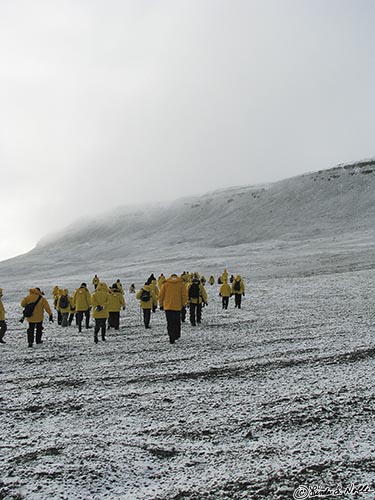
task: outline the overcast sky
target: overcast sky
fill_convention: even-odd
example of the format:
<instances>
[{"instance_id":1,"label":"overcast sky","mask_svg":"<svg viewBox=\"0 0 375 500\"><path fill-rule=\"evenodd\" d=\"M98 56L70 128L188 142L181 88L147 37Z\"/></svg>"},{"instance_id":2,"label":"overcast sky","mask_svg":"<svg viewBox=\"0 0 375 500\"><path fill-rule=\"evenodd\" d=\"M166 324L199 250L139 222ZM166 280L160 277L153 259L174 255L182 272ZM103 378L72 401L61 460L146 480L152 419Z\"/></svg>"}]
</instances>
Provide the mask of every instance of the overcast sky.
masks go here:
<instances>
[{"instance_id":1,"label":"overcast sky","mask_svg":"<svg viewBox=\"0 0 375 500\"><path fill-rule=\"evenodd\" d=\"M0 242L0 260L30 250L41 237L66 225L83 215L99 213L122 204L167 200L229 186L267 182L375 155L374 135L375 97L375 0L0 0L0 143L2 236Z\"/></svg>"}]
</instances>

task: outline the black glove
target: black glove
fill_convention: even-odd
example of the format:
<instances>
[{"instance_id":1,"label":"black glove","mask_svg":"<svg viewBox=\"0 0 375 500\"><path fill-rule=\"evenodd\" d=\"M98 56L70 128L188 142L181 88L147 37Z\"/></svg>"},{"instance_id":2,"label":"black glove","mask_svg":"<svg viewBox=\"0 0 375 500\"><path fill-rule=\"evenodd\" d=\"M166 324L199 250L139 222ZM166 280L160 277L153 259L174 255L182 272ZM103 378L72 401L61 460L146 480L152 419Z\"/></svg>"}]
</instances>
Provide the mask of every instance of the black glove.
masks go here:
<instances>
[{"instance_id":1,"label":"black glove","mask_svg":"<svg viewBox=\"0 0 375 500\"><path fill-rule=\"evenodd\" d=\"M49 321L51 322L55 321L53 320L53 316L52 313L49 317Z\"/></svg>"},{"instance_id":2,"label":"black glove","mask_svg":"<svg viewBox=\"0 0 375 500\"><path fill-rule=\"evenodd\" d=\"M245 293L242 294L244 298L245 294Z\"/></svg>"}]
</instances>

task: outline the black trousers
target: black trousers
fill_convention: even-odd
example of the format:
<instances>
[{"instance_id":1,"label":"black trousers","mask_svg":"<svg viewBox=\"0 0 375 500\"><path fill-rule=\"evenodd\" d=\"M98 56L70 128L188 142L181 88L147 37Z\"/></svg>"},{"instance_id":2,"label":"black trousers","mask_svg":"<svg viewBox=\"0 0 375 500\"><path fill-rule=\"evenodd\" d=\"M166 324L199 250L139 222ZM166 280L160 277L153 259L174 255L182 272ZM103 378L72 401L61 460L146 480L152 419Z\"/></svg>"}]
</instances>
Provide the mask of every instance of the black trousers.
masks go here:
<instances>
[{"instance_id":1,"label":"black trousers","mask_svg":"<svg viewBox=\"0 0 375 500\"><path fill-rule=\"evenodd\" d=\"M82 326L83 316L85 315L86 324L86 328L89 328L90 316L90 309L88 309L84 311L77 311L76 316L76 320L78 327L80 333L82 330Z\"/></svg>"},{"instance_id":2,"label":"black trousers","mask_svg":"<svg viewBox=\"0 0 375 500\"><path fill-rule=\"evenodd\" d=\"M120 312L109 312L108 325L110 327L116 329L114 330L119 330L120 320Z\"/></svg>"},{"instance_id":3,"label":"black trousers","mask_svg":"<svg viewBox=\"0 0 375 500\"><path fill-rule=\"evenodd\" d=\"M0 320L0 341L2 340L4 336L6 331L7 331L7 325L5 321L6 320Z\"/></svg>"},{"instance_id":4,"label":"black trousers","mask_svg":"<svg viewBox=\"0 0 375 500\"><path fill-rule=\"evenodd\" d=\"M166 310L165 313L166 313L167 325L167 329L170 341L170 343L174 343L181 335L181 311Z\"/></svg>"},{"instance_id":5,"label":"black trousers","mask_svg":"<svg viewBox=\"0 0 375 500\"><path fill-rule=\"evenodd\" d=\"M57 314L58 325L61 325L62 321L62 314L58 309Z\"/></svg>"},{"instance_id":6,"label":"black trousers","mask_svg":"<svg viewBox=\"0 0 375 500\"><path fill-rule=\"evenodd\" d=\"M201 316L202 308L202 304L200 304L190 303L190 321L193 326L197 325L196 324L201 322Z\"/></svg>"},{"instance_id":7,"label":"black trousers","mask_svg":"<svg viewBox=\"0 0 375 500\"><path fill-rule=\"evenodd\" d=\"M181 321L184 322L185 322L186 316L186 307L184 306L181 310Z\"/></svg>"},{"instance_id":8,"label":"black trousers","mask_svg":"<svg viewBox=\"0 0 375 500\"><path fill-rule=\"evenodd\" d=\"M99 331L101 330L101 335L103 340L105 340L106 328L106 318L97 318L96 317L95 322L94 339L97 339Z\"/></svg>"},{"instance_id":9,"label":"black trousers","mask_svg":"<svg viewBox=\"0 0 375 500\"><path fill-rule=\"evenodd\" d=\"M241 308L241 306L242 294L238 293L235 293L235 308Z\"/></svg>"},{"instance_id":10,"label":"black trousers","mask_svg":"<svg viewBox=\"0 0 375 500\"><path fill-rule=\"evenodd\" d=\"M34 342L34 331L36 331L35 338L37 344L43 343L42 342L43 323L41 322L37 322L39 323L29 323L29 326L27 332L28 338L28 342L29 346L32 346Z\"/></svg>"},{"instance_id":11,"label":"black trousers","mask_svg":"<svg viewBox=\"0 0 375 500\"><path fill-rule=\"evenodd\" d=\"M149 328L150 321L151 317L151 309L143 309L143 316L145 328Z\"/></svg>"},{"instance_id":12,"label":"black trousers","mask_svg":"<svg viewBox=\"0 0 375 500\"><path fill-rule=\"evenodd\" d=\"M229 297L222 297L222 309L228 309L229 299Z\"/></svg>"}]
</instances>

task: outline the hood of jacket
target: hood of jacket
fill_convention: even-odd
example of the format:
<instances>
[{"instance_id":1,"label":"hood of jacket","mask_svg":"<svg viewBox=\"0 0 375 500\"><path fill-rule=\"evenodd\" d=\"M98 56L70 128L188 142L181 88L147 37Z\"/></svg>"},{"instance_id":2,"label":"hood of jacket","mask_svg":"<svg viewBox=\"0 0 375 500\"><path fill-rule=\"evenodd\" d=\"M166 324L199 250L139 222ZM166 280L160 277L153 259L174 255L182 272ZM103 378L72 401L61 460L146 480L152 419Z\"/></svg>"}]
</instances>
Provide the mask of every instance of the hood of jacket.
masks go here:
<instances>
[{"instance_id":1,"label":"hood of jacket","mask_svg":"<svg viewBox=\"0 0 375 500\"><path fill-rule=\"evenodd\" d=\"M102 291L109 292L109 289L106 283L102 282L99 282L97 286L96 291Z\"/></svg>"},{"instance_id":2,"label":"hood of jacket","mask_svg":"<svg viewBox=\"0 0 375 500\"><path fill-rule=\"evenodd\" d=\"M36 288L30 288L29 291L30 294L32 294L36 295L41 296L43 295L41 291Z\"/></svg>"}]
</instances>

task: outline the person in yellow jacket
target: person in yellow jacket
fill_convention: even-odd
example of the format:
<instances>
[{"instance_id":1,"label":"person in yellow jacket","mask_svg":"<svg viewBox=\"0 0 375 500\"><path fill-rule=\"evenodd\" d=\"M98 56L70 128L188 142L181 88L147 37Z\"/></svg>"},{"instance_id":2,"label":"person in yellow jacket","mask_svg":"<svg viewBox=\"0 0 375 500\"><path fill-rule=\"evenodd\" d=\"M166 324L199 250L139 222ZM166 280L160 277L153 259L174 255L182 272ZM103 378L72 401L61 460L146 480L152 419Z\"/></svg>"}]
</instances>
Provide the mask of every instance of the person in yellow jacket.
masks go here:
<instances>
[{"instance_id":1,"label":"person in yellow jacket","mask_svg":"<svg viewBox=\"0 0 375 500\"><path fill-rule=\"evenodd\" d=\"M90 329L90 319L91 299L91 295L87 287L86 283L82 283L79 288L76 289L73 295L73 304L75 309L76 317L76 322L78 327L78 331L81 332L82 330L82 326L83 316L85 316L86 329Z\"/></svg>"},{"instance_id":2,"label":"person in yellow jacket","mask_svg":"<svg viewBox=\"0 0 375 500\"><path fill-rule=\"evenodd\" d=\"M245 286L240 275L237 275L235 279L232 284L232 293L235 297L235 308L241 308L241 304L242 296L245 296Z\"/></svg>"},{"instance_id":3,"label":"person in yellow jacket","mask_svg":"<svg viewBox=\"0 0 375 500\"><path fill-rule=\"evenodd\" d=\"M57 312L57 321L58 325L61 325L62 321L62 314L59 307L59 299L63 292L63 289L59 288L56 290L54 289L53 295L53 299L54 307Z\"/></svg>"},{"instance_id":4,"label":"person in yellow jacket","mask_svg":"<svg viewBox=\"0 0 375 500\"><path fill-rule=\"evenodd\" d=\"M160 291L161 286L165 283L166 279L163 273L161 273L158 279L158 287Z\"/></svg>"},{"instance_id":5,"label":"person in yellow jacket","mask_svg":"<svg viewBox=\"0 0 375 500\"><path fill-rule=\"evenodd\" d=\"M96 289L98 284L99 284L100 280L98 276L97 275L96 273L92 280L92 283L94 287L94 289Z\"/></svg>"},{"instance_id":6,"label":"person in yellow jacket","mask_svg":"<svg viewBox=\"0 0 375 500\"><path fill-rule=\"evenodd\" d=\"M117 289L123 294L124 294L124 290L122 285L119 278L118 280L117 278L116 285Z\"/></svg>"},{"instance_id":7,"label":"person in yellow jacket","mask_svg":"<svg viewBox=\"0 0 375 500\"><path fill-rule=\"evenodd\" d=\"M220 289L219 294L222 298L222 309L228 309L229 299L230 298L232 294L231 290L231 286L229 285L227 281L226 281L221 285Z\"/></svg>"},{"instance_id":8,"label":"person in yellow jacket","mask_svg":"<svg viewBox=\"0 0 375 500\"><path fill-rule=\"evenodd\" d=\"M3 293L3 289L1 287L0 289L0 343L6 343L3 339L5 334L7 330L7 325L5 319L5 311L4 306L2 300Z\"/></svg>"},{"instance_id":9,"label":"person in yellow jacket","mask_svg":"<svg viewBox=\"0 0 375 500\"><path fill-rule=\"evenodd\" d=\"M68 325L69 313L70 315L71 309L70 298L67 289L63 289L61 294L58 299L58 305L57 303L58 310L61 314L61 326L63 327L67 327Z\"/></svg>"},{"instance_id":10,"label":"person in yellow jacket","mask_svg":"<svg viewBox=\"0 0 375 500\"><path fill-rule=\"evenodd\" d=\"M209 279L209 284L212 286L215 282L215 280L214 276L211 275Z\"/></svg>"},{"instance_id":11,"label":"person in yellow jacket","mask_svg":"<svg viewBox=\"0 0 375 500\"><path fill-rule=\"evenodd\" d=\"M167 322L167 327L170 343L174 344L176 339L180 338L181 332L181 309L187 304L187 290L183 279L178 277L176 274L172 274L170 278L166 280L166 281L161 288L159 295L159 300L160 308L165 310Z\"/></svg>"},{"instance_id":12,"label":"person in yellow jacket","mask_svg":"<svg viewBox=\"0 0 375 500\"><path fill-rule=\"evenodd\" d=\"M117 283L114 283L111 288L110 291L108 303L108 310L109 314L108 321L108 329L113 328L116 330L119 330L120 322L120 309L125 310L125 301L123 293L118 289Z\"/></svg>"},{"instance_id":13,"label":"person in yellow jacket","mask_svg":"<svg viewBox=\"0 0 375 500\"><path fill-rule=\"evenodd\" d=\"M228 274L227 269L224 269L224 270L221 276L222 283L225 283L223 282L228 281Z\"/></svg>"},{"instance_id":14,"label":"person in yellow jacket","mask_svg":"<svg viewBox=\"0 0 375 500\"><path fill-rule=\"evenodd\" d=\"M196 326L196 324L201 324L202 312L202 308L203 304L207 304L207 294L205 289L203 285L200 281L198 277L194 277L192 282L188 288L188 297L190 313L190 322L192 326Z\"/></svg>"},{"instance_id":15,"label":"person in yellow jacket","mask_svg":"<svg viewBox=\"0 0 375 500\"><path fill-rule=\"evenodd\" d=\"M53 316L48 302L44 295L38 287L29 289L29 294L22 299L21 303L21 307L26 308L30 304L34 302L35 306L31 315L26 318L29 324L27 332L28 340L28 346L33 348L34 338L34 331L35 333L35 339L37 344L41 344L42 342L43 323L44 313L45 311L49 316L49 321L53 323Z\"/></svg>"},{"instance_id":16,"label":"person in yellow jacket","mask_svg":"<svg viewBox=\"0 0 375 500\"><path fill-rule=\"evenodd\" d=\"M159 290L157 286L157 283L155 279L153 279L149 285L152 293L153 303L152 307L152 311L154 314L157 308L158 300Z\"/></svg>"},{"instance_id":17,"label":"person in yellow jacket","mask_svg":"<svg viewBox=\"0 0 375 500\"><path fill-rule=\"evenodd\" d=\"M153 294L153 291L150 285L146 282L144 286L138 291L136 295L136 299L140 300L140 306L143 312L143 316L144 324L146 329L150 328L151 311L155 302L156 298Z\"/></svg>"},{"instance_id":18,"label":"person in yellow jacket","mask_svg":"<svg viewBox=\"0 0 375 500\"><path fill-rule=\"evenodd\" d=\"M91 302L93 310L93 317L95 320L94 341L97 345L98 341L98 334L101 330L101 336L103 341L105 341L106 329L106 322L109 315L108 307L109 297L109 289L105 283L99 282L96 288L91 297Z\"/></svg>"}]
</instances>

